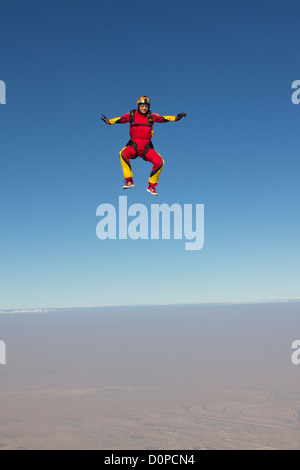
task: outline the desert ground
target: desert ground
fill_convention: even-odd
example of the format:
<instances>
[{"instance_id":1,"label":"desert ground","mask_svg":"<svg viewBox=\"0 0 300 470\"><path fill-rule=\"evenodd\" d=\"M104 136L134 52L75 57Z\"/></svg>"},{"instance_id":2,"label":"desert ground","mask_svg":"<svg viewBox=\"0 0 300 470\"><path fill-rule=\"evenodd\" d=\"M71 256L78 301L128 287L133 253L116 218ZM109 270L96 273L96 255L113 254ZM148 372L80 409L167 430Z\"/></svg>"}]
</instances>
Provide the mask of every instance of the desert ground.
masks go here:
<instances>
[{"instance_id":1,"label":"desert ground","mask_svg":"<svg viewBox=\"0 0 300 470\"><path fill-rule=\"evenodd\" d=\"M39 313L5 313L0 315L0 339L6 342L7 364L0 366L0 450L47 449L159 450L252 449L300 449L300 365L293 365L291 343L300 337L300 302L258 304L142 307L127 308L58 310Z\"/></svg>"}]
</instances>

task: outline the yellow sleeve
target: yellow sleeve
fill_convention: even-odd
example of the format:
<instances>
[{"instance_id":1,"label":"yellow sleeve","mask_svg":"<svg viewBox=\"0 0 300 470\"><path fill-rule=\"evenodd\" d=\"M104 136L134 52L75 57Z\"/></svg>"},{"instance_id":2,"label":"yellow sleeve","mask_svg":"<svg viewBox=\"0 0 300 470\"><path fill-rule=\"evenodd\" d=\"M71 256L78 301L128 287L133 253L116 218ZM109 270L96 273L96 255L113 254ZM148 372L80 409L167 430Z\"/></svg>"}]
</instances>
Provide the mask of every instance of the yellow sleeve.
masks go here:
<instances>
[{"instance_id":1,"label":"yellow sleeve","mask_svg":"<svg viewBox=\"0 0 300 470\"><path fill-rule=\"evenodd\" d=\"M176 116L161 116L155 113L153 113L153 122L161 123L168 122L173 122L177 120Z\"/></svg>"},{"instance_id":2,"label":"yellow sleeve","mask_svg":"<svg viewBox=\"0 0 300 470\"><path fill-rule=\"evenodd\" d=\"M130 113L125 114L120 117L114 118L109 120L109 124L111 125L116 124L122 124L129 123L130 119L129 114Z\"/></svg>"},{"instance_id":3,"label":"yellow sleeve","mask_svg":"<svg viewBox=\"0 0 300 470\"><path fill-rule=\"evenodd\" d=\"M169 122L176 121L176 116L162 116L165 122Z\"/></svg>"},{"instance_id":4,"label":"yellow sleeve","mask_svg":"<svg viewBox=\"0 0 300 470\"><path fill-rule=\"evenodd\" d=\"M118 118L109 119L109 124L111 125L115 124L119 124L122 123L122 117L116 117Z\"/></svg>"}]
</instances>

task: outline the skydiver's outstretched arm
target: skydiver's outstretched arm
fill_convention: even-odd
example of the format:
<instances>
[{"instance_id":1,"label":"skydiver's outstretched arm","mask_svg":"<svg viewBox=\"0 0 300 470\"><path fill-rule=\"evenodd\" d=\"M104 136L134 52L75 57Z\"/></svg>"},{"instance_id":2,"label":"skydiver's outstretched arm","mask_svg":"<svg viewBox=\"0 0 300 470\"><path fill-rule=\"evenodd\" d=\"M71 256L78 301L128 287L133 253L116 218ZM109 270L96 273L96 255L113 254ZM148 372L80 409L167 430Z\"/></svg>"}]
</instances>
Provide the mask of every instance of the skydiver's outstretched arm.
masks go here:
<instances>
[{"instance_id":1,"label":"skydiver's outstretched arm","mask_svg":"<svg viewBox=\"0 0 300 470\"><path fill-rule=\"evenodd\" d=\"M161 116L155 113L153 113L153 122L163 123L166 122L170 122L179 121L182 117L186 117L186 113L181 113L176 116Z\"/></svg>"},{"instance_id":2,"label":"skydiver's outstretched arm","mask_svg":"<svg viewBox=\"0 0 300 470\"><path fill-rule=\"evenodd\" d=\"M119 117L111 119L107 119L103 114L100 115L104 117L100 118L107 124L109 125L118 124L124 124L129 122L129 113L126 114Z\"/></svg>"}]
</instances>

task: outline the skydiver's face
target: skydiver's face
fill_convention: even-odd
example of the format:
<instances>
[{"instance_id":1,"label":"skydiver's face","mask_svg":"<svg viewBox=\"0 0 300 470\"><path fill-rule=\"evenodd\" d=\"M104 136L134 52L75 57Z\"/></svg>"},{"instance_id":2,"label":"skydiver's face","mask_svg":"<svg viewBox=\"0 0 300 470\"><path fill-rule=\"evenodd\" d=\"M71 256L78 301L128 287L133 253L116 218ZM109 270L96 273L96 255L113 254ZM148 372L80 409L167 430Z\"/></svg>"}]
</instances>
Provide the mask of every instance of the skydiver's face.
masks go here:
<instances>
[{"instance_id":1,"label":"skydiver's face","mask_svg":"<svg viewBox=\"0 0 300 470\"><path fill-rule=\"evenodd\" d=\"M142 114L147 114L149 110L149 105L147 104L140 104L139 107L139 112Z\"/></svg>"}]
</instances>

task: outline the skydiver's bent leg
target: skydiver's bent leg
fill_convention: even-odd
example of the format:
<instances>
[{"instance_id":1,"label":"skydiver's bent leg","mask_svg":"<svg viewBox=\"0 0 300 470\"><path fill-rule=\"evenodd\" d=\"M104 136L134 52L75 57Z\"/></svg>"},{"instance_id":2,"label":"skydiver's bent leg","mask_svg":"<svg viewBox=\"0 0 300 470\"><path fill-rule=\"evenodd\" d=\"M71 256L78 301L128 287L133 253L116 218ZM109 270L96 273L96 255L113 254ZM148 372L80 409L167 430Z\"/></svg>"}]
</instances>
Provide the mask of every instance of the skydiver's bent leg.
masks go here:
<instances>
[{"instance_id":1,"label":"skydiver's bent leg","mask_svg":"<svg viewBox=\"0 0 300 470\"><path fill-rule=\"evenodd\" d=\"M149 179L149 187L153 187L154 188L157 186L159 178L165 162L159 154L153 149L149 149L145 156L145 160L151 162L153 166L152 169Z\"/></svg>"},{"instance_id":2,"label":"skydiver's bent leg","mask_svg":"<svg viewBox=\"0 0 300 470\"><path fill-rule=\"evenodd\" d=\"M134 186L132 179L133 176L131 168L130 159L136 158L136 152L134 148L130 146L128 146L123 148L119 154L124 177L126 183L123 187L123 189L126 189Z\"/></svg>"}]
</instances>

